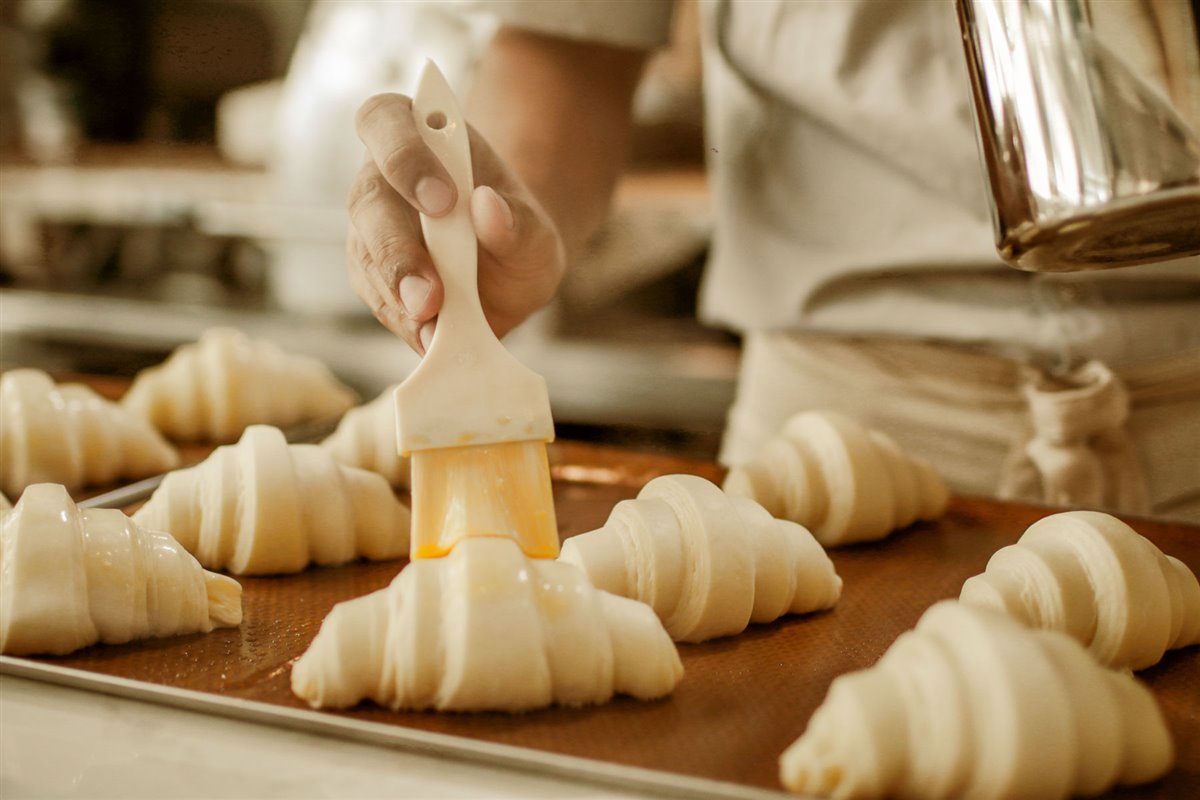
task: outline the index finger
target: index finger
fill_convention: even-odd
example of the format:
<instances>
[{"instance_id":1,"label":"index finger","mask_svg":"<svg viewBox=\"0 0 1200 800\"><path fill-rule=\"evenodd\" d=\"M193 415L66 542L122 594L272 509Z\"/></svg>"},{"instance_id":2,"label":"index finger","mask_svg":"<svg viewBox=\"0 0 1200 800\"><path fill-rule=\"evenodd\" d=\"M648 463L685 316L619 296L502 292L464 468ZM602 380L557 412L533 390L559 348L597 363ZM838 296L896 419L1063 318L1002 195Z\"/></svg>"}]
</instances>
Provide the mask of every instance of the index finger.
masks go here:
<instances>
[{"instance_id":1,"label":"index finger","mask_svg":"<svg viewBox=\"0 0 1200 800\"><path fill-rule=\"evenodd\" d=\"M355 121L357 133L385 180L410 204L428 216L442 216L453 208L458 196L450 175L420 136L413 118L411 99L401 94L385 93L372 96L359 107Z\"/></svg>"}]
</instances>

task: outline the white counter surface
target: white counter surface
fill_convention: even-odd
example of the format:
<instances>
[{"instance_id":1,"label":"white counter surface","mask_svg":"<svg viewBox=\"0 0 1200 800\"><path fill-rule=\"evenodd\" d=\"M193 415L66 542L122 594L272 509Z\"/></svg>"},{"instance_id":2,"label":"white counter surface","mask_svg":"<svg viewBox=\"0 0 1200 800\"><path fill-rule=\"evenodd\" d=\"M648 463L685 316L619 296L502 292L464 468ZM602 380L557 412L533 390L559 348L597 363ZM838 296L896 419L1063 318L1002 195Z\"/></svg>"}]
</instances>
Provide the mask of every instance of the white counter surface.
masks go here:
<instances>
[{"instance_id":1,"label":"white counter surface","mask_svg":"<svg viewBox=\"0 0 1200 800\"><path fill-rule=\"evenodd\" d=\"M359 743L76 689L4 674L0 678L0 796L6 800L25 798L365 798L581 798L642 798L651 796L516 770L406 752L388 747Z\"/></svg>"}]
</instances>

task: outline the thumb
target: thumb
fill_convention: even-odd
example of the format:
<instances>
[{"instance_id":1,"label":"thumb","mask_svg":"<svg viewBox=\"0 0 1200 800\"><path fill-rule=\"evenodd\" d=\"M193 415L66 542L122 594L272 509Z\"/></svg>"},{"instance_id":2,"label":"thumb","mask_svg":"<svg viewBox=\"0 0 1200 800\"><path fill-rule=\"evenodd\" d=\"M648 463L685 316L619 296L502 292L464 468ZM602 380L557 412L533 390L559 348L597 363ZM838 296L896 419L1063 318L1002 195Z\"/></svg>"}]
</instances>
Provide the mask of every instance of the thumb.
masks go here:
<instances>
[{"instance_id":1,"label":"thumb","mask_svg":"<svg viewBox=\"0 0 1200 800\"><path fill-rule=\"evenodd\" d=\"M515 234L516 228L516 219L511 205L497 192L489 186L480 185L473 190L470 200L470 213L477 237L485 248L498 258L515 246L519 239Z\"/></svg>"},{"instance_id":2,"label":"thumb","mask_svg":"<svg viewBox=\"0 0 1200 800\"><path fill-rule=\"evenodd\" d=\"M516 195L502 195L489 186L477 186L470 196L470 212L481 251L479 278L480 297L493 328L500 336L551 300L562 278L565 264L564 252L557 230L548 216L535 201Z\"/></svg>"},{"instance_id":3,"label":"thumb","mask_svg":"<svg viewBox=\"0 0 1200 800\"><path fill-rule=\"evenodd\" d=\"M502 195L490 186L481 185L475 188L470 199L470 212L479 243L495 260L509 269L525 265L534 270L545 269L559 259L557 233L549 219L540 208L514 195Z\"/></svg>"}]
</instances>

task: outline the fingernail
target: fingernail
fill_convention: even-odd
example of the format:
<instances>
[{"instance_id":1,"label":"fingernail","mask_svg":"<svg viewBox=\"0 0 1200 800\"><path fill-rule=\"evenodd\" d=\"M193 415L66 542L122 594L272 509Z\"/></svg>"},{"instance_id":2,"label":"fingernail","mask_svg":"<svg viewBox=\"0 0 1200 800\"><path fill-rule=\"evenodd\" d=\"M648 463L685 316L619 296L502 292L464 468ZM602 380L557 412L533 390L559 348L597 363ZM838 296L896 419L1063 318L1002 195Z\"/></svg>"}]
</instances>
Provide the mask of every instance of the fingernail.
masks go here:
<instances>
[{"instance_id":1,"label":"fingernail","mask_svg":"<svg viewBox=\"0 0 1200 800\"><path fill-rule=\"evenodd\" d=\"M418 334L422 347L423 351L427 353L430 349L433 338L436 321L431 321L421 327Z\"/></svg>"},{"instance_id":2,"label":"fingernail","mask_svg":"<svg viewBox=\"0 0 1200 800\"><path fill-rule=\"evenodd\" d=\"M452 190L446 182L439 178L427 176L420 179L415 186L415 196L421 211L429 215L439 215L449 211L453 200Z\"/></svg>"},{"instance_id":3,"label":"fingernail","mask_svg":"<svg viewBox=\"0 0 1200 800\"><path fill-rule=\"evenodd\" d=\"M515 225L515 221L512 209L505 199L497 192L489 186L481 186L480 189L494 209L495 213L499 214L504 225L507 230L512 231Z\"/></svg>"},{"instance_id":4,"label":"fingernail","mask_svg":"<svg viewBox=\"0 0 1200 800\"><path fill-rule=\"evenodd\" d=\"M431 285L428 279L422 276L414 274L408 274L402 277L398 285L398 292L406 313L410 317L417 317L423 310L430 291Z\"/></svg>"}]
</instances>

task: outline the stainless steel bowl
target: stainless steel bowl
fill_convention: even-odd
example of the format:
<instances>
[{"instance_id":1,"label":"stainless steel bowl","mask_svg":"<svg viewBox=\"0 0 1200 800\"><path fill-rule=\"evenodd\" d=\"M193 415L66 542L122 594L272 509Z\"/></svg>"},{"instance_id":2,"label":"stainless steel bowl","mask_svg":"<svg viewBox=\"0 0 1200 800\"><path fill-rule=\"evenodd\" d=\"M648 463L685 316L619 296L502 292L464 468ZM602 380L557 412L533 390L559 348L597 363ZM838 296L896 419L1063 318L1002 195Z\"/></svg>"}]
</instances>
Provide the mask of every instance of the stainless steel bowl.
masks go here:
<instances>
[{"instance_id":1,"label":"stainless steel bowl","mask_svg":"<svg viewBox=\"0 0 1200 800\"><path fill-rule=\"evenodd\" d=\"M1004 260L1022 270L1049 272L1108 268L1163 261L1200 253L1200 58L1195 16L1188 0L958 0L957 4L972 84L980 148L992 194L997 249Z\"/></svg>"}]
</instances>

